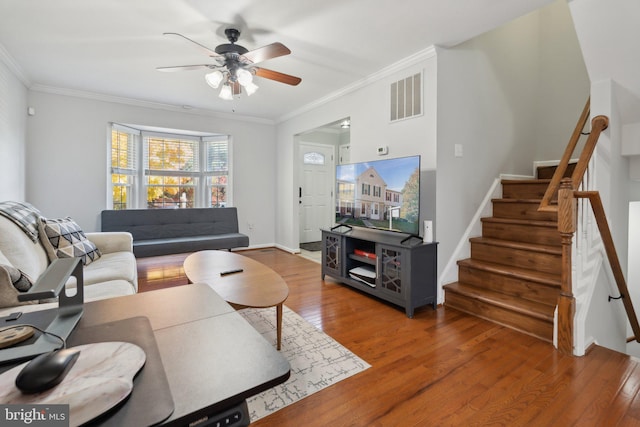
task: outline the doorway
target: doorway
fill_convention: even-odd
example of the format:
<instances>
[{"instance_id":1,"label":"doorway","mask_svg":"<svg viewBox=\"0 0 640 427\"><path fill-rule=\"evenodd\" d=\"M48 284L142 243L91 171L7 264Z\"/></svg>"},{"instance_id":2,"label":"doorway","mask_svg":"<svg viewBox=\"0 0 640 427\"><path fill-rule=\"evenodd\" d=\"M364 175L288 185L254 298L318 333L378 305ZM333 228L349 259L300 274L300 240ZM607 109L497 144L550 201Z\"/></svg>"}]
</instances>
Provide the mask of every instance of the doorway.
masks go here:
<instances>
[{"instance_id":1,"label":"doorway","mask_svg":"<svg viewBox=\"0 0 640 427\"><path fill-rule=\"evenodd\" d=\"M300 184L298 191L300 210L300 243L319 242L321 235L320 230L331 226L331 210L333 198L333 184L335 177L335 162L334 157L335 146L329 145L301 142L299 148L299 164L300 170L299 174Z\"/></svg>"},{"instance_id":2,"label":"doorway","mask_svg":"<svg viewBox=\"0 0 640 427\"><path fill-rule=\"evenodd\" d=\"M321 237L321 229L330 228L335 222L334 201L335 173L336 163L348 155L350 141L350 124L347 119L343 119L297 135L297 153L296 157L297 183L295 190L298 200L299 242L304 248L315 247L307 244L317 242L318 250ZM344 126L345 120L349 126Z\"/></svg>"}]
</instances>

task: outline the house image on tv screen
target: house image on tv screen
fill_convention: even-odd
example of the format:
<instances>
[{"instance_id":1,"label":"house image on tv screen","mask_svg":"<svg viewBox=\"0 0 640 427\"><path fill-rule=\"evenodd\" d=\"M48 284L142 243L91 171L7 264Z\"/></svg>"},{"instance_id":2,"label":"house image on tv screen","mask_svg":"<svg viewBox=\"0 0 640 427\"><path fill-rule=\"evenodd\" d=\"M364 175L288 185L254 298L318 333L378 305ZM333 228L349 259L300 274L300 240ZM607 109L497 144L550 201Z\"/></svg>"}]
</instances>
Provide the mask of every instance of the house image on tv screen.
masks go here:
<instances>
[{"instance_id":1,"label":"house image on tv screen","mask_svg":"<svg viewBox=\"0 0 640 427\"><path fill-rule=\"evenodd\" d=\"M419 157L411 157L338 166L336 177L336 223L375 228L380 228L417 234L419 213Z\"/></svg>"},{"instance_id":2,"label":"house image on tv screen","mask_svg":"<svg viewBox=\"0 0 640 427\"><path fill-rule=\"evenodd\" d=\"M356 182L339 181L338 188L340 216L351 216L355 218L371 219L375 220L386 219L390 207L400 207L402 198L401 192L388 189L386 184L374 168L371 167L356 178Z\"/></svg>"}]
</instances>

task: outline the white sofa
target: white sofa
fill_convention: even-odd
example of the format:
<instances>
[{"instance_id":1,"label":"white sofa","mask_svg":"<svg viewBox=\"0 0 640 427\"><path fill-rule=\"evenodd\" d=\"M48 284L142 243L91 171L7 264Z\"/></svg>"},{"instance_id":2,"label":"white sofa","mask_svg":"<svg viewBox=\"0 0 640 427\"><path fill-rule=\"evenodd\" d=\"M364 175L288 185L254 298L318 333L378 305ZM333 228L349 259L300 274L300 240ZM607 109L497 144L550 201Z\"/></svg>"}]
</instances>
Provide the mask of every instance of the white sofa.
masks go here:
<instances>
[{"instance_id":1,"label":"white sofa","mask_svg":"<svg viewBox=\"0 0 640 427\"><path fill-rule=\"evenodd\" d=\"M133 294L137 292L137 274L136 261L133 254L132 237L128 232L98 232L96 233L85 233L88 239L95 244L102 254L99 258L83 268L85 302L101 299ZM34 242L16 223L0 215L0 265L9 265L18 269L34 281L43 273L50 263L45 249L39 241ZM27 312L56 307L58 302L31 303L27 304L19 302L17 298L19 291L14 287L7 269L0 267L0 318L16 311ZM67 285L67 289L75 287L75 281L71 280Z\"/></svg>"}]
</instances>

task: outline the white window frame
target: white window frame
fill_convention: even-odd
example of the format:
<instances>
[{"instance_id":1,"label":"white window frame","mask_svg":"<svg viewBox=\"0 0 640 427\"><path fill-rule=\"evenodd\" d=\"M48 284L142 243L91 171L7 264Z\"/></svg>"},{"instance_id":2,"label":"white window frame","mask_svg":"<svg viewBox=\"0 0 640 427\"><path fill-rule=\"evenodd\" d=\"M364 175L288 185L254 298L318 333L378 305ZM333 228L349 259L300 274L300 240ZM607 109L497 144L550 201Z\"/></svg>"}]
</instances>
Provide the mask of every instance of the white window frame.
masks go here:
<instances>
[{"instance_id":1,"label":"white window frame","mask_svg":"<svg viewBox=\"0 0 640 427\"><path fill-rule=\"evenodd\" d=\"M178 172L154 171L154 175L178 176L192 176L196 182L194 193L193 207L210 207L211 192L213 185L209 184L209 177L219 175L219 172L206 170L207 152L207 143L225 141L227 142L227 161L226 202L225 207L233 206L232 189L232 139L230 135L215 134L154 128L141 126L111 123L108 130L107 189L107 205L110 209L114 208L112 174L124 171L113 169L111 163L111 157L112 131L125 132L134 138L135 153L133 153L136 163L136 169L132 174L129 170L125 172L133 178L128 188L131 194L127 194L127 204L126 209L143 209L148 207L146 177L149 173L145 167L145 159L147 158L145 138L147 136L171 139L190 140L198 142L198 164L197 171L191 172Z\"/></svg>"}]
</instances>

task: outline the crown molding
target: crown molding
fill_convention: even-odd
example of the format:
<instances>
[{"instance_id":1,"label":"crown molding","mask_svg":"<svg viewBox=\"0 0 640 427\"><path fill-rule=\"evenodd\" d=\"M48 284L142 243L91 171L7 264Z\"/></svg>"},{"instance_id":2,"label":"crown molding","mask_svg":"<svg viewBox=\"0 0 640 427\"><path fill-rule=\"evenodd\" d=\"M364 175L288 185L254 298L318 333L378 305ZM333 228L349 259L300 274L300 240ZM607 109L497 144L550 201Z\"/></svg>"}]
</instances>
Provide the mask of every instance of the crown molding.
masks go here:
<instances>
[{"instance_id":1,"label":"crown molding","mask_svg":"<svg viewBox=\"0 0 640 427\"><path fill-rule=\"evenodd\" d=\"M4 63L19 80L28 88L30 87L32 83L22 69L6 49L1 43L0 45L0 62Z\"/></svg>"},{"instance_id":2,"label":"crown molding","mask_svg":"<svg viewBox=\"0 0 640 427\"><path fill-rule=\"evenodd\" d=\"M431 46L386 67L368 76L301 107L274 120L255 117L223 113L213 110L192 108L130 98L104 94L32 83L2 45L0 43L0 58L31 91L40 92L73 97L128 105L203 116L230 120L234 120L271 125L277 124L291 119L351 93L409 67L436 56L436 46Z\"/></svg>"},{"instance_id":3,"label":"crown molding","mask_svg":"<svg viewBox=\"0 0 640 427\"><path fill-rule=\"evenodd\" d=\"M44 85L39 84L35 84L28 88L33 91L93 100L106 102L123 104L132 106L162 110L209 117L213 117L228 120L233 120L271 125L275 124L274 120L267 119L251 116L238 115L218 112L213 110L203 109L185 106L180 106L117 96L78 90Z\"/></svg>"},{"instance_id":4,"label":"crown molding","mask_svg":"<svg viewBox=\"0 0 640 427\"><path fill-rule=\"evenodd\" d=\"M298 109L284 115L277 119L275 123L281 123L312 110L371 84L409 67L436 56L436 48L432 45L420 51L382 69L366 77L340 89L325 96L317 100L305 105Z\"/></svg>"}]
</instances>

